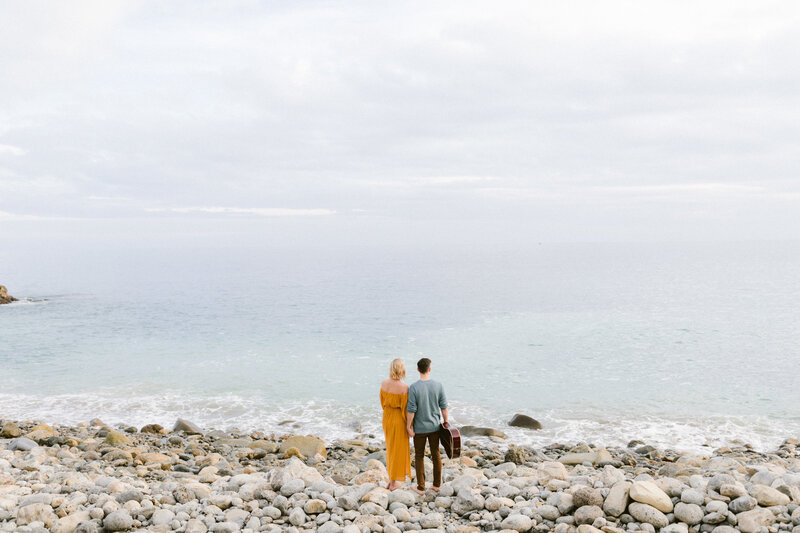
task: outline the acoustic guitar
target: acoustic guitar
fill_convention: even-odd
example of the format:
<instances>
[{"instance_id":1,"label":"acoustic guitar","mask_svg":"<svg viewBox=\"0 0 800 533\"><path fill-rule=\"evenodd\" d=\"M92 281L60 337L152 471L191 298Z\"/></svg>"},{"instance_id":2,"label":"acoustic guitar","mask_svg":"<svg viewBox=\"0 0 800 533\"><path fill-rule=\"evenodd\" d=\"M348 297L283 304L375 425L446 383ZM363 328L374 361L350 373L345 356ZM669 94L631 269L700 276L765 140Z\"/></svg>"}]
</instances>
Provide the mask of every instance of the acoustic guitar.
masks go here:
<instances>
[{"instance_id":1,"label":"acoustic guitar","mask_svg":"<svg viewBox=\"0 0 800 533\"><path fill-rule=\"evenodd\" d=\"M461 451L461 436L458 429L450 426L449 423L443 423L440 427L438 433L440 442L448 458L452 459L460 457Z\"/></svg>"}]
</instances>

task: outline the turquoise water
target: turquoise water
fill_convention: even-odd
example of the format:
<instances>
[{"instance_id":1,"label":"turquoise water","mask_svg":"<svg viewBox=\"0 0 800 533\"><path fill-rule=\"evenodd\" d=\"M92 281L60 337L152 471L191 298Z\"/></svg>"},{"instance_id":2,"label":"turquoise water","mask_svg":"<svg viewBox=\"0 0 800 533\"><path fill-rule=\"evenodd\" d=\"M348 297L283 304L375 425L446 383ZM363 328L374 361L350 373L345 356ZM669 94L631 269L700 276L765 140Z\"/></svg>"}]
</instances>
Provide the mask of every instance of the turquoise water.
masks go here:
<instances>
[{"instance_id":1,"label":"turquoise water","mask_svg":"<svg viewBox=\"0 0 800 533\"><path fill-rule=\"evenodd\" d=\"M0 307L0 418L72 423L99 417L110 423L171 425L179 415L208 427L285 431L284 420L296 421L295 431L321 434L328 438L352 435L357 424L379 436L378 386L394 356L406 359L412 380L414 362L421 356L432 358L434 377L444 383L452 403L452 419L459 424L488 425L506 430L505 421L519 411L543 422L542 432L507 431L514 441L541 444L553 441L622 444L633 438L687 450L742 440L762 449L776 447L785 437L800 437L800 405L796 377L800 346L800 243L752 243L703 245L533 244L527 249L484 251L460 249L345 249L237 248L150 250L51 250L45 256L0 254L0 281L22 302Z\"/></svg>"}]
</instances>

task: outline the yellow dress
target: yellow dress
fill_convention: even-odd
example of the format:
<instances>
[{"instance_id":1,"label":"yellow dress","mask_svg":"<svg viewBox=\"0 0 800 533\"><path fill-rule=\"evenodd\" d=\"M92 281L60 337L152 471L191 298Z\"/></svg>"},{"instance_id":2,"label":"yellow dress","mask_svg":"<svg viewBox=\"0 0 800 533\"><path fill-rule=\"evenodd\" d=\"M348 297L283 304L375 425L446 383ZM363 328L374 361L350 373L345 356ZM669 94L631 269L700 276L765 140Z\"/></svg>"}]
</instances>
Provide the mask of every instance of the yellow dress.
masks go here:
<instances>
[{"instance_id":1,"label":"yellow dress","mask_svg":"<svg viewBox=\"0 0 800 533\"><path fill-rule=\"evenodd\" d=\"M406 424L407 420L406 409L409 394L390 393L380 389L380 399L383 410L383 426L386 443L386 459L388 473L391 481L405 481L406 476L410 477L410 454L409 437L406 430Z\"/></svg>"}]
</instances>

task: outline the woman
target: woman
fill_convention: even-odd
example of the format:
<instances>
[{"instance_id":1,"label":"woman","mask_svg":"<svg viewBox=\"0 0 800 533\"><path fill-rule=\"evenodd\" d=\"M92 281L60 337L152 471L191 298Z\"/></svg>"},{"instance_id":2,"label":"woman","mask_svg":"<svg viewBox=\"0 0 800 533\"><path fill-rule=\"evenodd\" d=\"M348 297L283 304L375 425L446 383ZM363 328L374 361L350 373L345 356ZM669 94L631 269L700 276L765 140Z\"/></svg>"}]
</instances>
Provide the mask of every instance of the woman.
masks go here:
<instances>
[{"instance_id":1,"label":"woman","mask_svg":"<svg viewBox=\"0 0 800 533\"><path fill-rule=\"evenodd\" d=\"M380 399L383 410L383 425L386 443L386 462L390 481L386 489L393 490L399 487L410 475L410 455L409 438L406 428L406 410L409 386L402 381L406 373L403 359L394 359L390 366L390 377L381 383Z\"/></svg>"}]
</instances>

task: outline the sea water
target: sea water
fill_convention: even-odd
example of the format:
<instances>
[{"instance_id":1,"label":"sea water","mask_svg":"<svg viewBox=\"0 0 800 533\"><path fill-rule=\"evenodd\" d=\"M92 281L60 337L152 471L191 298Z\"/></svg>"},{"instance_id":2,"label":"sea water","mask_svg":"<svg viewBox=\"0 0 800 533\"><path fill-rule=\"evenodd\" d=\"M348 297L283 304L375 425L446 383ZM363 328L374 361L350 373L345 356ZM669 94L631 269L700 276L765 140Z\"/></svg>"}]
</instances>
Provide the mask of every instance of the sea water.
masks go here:
<instances>
[{"instance_id":1,"label":"sea water","mask_svg":"<svg viewBox=\"0 0 800 533\"><path fill-rule=\"evenodd\" d=\"M698 449L732 443L748 443L759 449L772 449L788 437L800 437L800 398L797 361L800 356L800 245L793 243L697 244L532 244L526 247L497 249L387 247L323 249L272 247L193 249L62 250L46 257L0 256L0 279L21 302L0 307L0 418L73 424L99 417L108 423L172 425L179 416L209 428L311 433L330 439L366 432L381 438L378 388L395 356L406 360L409 383L416 379L415 362L422 356L432 359L432 377L445 384L453 423L494 427L507 433L511 442L540 445L556 441L622 445L633 439L677 449ZM506 422L516 413L531 415L545 426L539 431L508 428Z\"/></svg>"}]
</instances>

